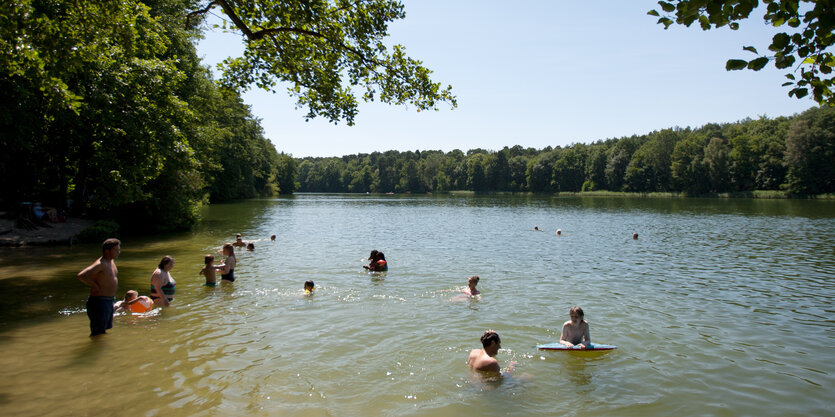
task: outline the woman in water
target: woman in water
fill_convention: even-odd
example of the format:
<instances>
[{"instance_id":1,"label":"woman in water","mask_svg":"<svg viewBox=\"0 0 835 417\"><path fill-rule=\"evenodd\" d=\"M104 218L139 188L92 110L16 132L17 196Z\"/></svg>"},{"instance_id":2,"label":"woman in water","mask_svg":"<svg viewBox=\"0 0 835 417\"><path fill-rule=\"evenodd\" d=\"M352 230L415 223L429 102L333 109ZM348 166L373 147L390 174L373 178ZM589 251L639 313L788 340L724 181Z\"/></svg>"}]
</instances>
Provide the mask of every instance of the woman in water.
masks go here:
<instances>
[{"instance_id":1,"label":"woman in water","mask_svg":"<svg viewBox=\"0 0 835 417\"><path fill-rule=\"evenodd\" d=\"M223 245L223 253L226 257L225 261L221 264L214 267L221 273L221 282L234 282L235 279L234 274L234 269L236 265L236 259L234 251L234 246L229 243Z\"/></svg>"},{"instance_id":2,"label":"woman in water","mask_svg":"<svg viewBox=\"0 0 835 417\"><path fill-rule=\"evenodd\" d=\"M176 282L170 274L170 270L174 267L174 259L169 256L164 256L160 262L157 269L153 272L151 279L151 297L155 303L161 303L162 306L166 307L170 306L170 302L174 297Z\"/></svg>"}]
</instances>

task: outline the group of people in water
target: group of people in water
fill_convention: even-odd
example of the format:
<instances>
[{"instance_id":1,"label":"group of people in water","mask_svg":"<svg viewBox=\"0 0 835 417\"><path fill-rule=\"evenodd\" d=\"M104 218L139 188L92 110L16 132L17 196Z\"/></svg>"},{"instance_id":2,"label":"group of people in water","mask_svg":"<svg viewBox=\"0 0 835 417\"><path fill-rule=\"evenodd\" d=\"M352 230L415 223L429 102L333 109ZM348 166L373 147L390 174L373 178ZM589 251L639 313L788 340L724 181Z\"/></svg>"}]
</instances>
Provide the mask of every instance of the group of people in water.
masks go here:
<instances>
[{"instance_id":1,"label":"group of people in water","mask_svg":"<svg viewBox=\"0 0 835 417\"><path fill-rule=\"evenodd\" d=\"M104 241L102 245L102 256L86 268L77 274L77 278L91 289L86 305L87 314L90 321L91 336L105 334L107 329L112 328L114 314L122 312L146 313L155 306L168 307L175 297L176 282L170 272L176 263L172 256L164 256L150 277L150 296L140 296L136 290L128 290L123 299L115 302L118 280L118 272L114 261L120 255L121 243L118 239L112 238ZM204 256L204 266L199 273L206 278L205 285L213 287L217 285L217 276L219 272L221 282L235 282L234 272L237 262L235 247L246 247L250 251L254 251L254 243L245 244L238 233L235 242L224 244L219 252L225 257L222 263L215 265L215 257L212 253ZM275 235L271 235L271 240L275 241Z\"/></svg>"},{"instance_id":2,"label":"group of people in water","mask_svg":"<svg viewBox=\"0 0 835 417\"><path fill-rule=\"evenodd\" d=\"M150 289L150 296L140 296L136 290L128 290L123 300L114 301L118 283L116 261L121 251L121 243L118 239L112 238L104 241L102 245L102 256L86 268L77 274L77 278L91 289L86 305L87 314L90 321L91 336L103 334L112 327L114 314L121 312L143 313L149 311L157 304L167 308L174 299L176 283L170 272L176 261L170 256L164 256L151 276ZM224 244L220 252L226 257L220 265L214 265L215 256L211 254L204 255L204 266L199 273L207 279L204 285L213 287L217 285L217 272L221 274L221 282L235 282L234 272L237 262L235 255L235 247L246 247L250 251L254 250L254 243L245 244L242 240L241 235L237 233L235 242ZM487 329L481 337L482 348L471 351L467 362L471 370L494 373L502 372L495 357L501 347L501 339L495 331ZM587 348L590 344L589 326L580 307L574 305L569 312L570 319L563 324L560 343L568 347ZM388 264L382 251L372 250L368 258L369 264L362 267L371 272L383 272L388 270ZM476 274L468 278L468 287L461 292L470 297L478 297L481 293L476 287L481 279ZM304 282L304 291L306 295L313 294L315 283L311 280ZM508 372L513 370L513 363L507 368ZM275 235L271 235L271 240L275 241Z\"/></svg>"}]
</instances>

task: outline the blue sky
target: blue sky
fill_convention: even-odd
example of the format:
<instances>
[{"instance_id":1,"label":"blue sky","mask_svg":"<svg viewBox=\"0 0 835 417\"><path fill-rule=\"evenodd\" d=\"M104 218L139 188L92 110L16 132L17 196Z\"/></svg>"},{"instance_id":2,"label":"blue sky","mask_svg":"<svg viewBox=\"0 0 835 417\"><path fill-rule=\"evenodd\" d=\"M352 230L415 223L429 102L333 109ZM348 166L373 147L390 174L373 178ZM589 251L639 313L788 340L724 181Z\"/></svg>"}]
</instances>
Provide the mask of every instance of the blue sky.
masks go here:
<instances>
[{"instance_id":1,"label":"blue sky","mask_svg":"<svg viewBox=\"0 0 835 417\"><path fill-rule=\"evenodd\" d=\"M741 49L749 44L764 52L776 30L763 23L761 13L742 23L738 32L725 28L705 32L696 27L671 26L667 31L645 12L658 6L655 1L633 0L565 1L561 0L516 2L480 1L405 0L406 18L390 25L390 44L404 44L409 55L434 70L433 80L452 85L460 106L454 110L442 103L437 111L418 112L412 107L399 107L376 103L361 103L354 126L334 125L321 117L305 122L305 109L295 109L295 100L284 92L286 86L279 86L275 94L253 88L243 95L278 151L298 156L332 156L390 150L467 149L480 148L495 150L515 145L538 148L641 134L673 126L695 127L714 122L729 122L766 115L771 118L796 114L816 105L812 100L788 98L783 73L770 66L760 71L725 71L725 61L730 58L750 59L755 56ZM241 37L215 29L199 44L198 53L211 68L226 57L242 50Z\"/></svg>"}]
</instances>

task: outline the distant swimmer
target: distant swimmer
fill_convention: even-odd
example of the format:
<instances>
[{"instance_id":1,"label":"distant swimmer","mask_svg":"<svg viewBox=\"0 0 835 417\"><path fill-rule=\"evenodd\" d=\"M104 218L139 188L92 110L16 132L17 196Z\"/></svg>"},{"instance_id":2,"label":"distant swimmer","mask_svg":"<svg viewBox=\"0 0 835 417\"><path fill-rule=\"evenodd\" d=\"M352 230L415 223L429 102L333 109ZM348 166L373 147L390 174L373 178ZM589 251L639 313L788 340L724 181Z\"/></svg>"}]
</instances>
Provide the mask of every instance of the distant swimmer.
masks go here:
<instances>
[{"instance_id":1,"label":"distant swimmer","mask_svg":"<svg viewBox=\"0 0 835 417\"><path fill-rule=\"evenodd\" d=\"M235 242L232 243L233 246L238 247L245 247L246 245L246 243L242 241L242 236L239 232L237 235L236 233L236 238Z\"/></svg>"},{"instance_id":2,"label":"distant swimmer","mask_svg":"<svg viewBox=\"0 0 835 417\"><path fill-rule=\"evenodd\" d=\"M86 305L87 314L90 321L91 336L105 334L107 329L112 328L115 296L118 284L117 271L115 260L120 255L120 243L118 239L111 238L104 241L102 245L102 256L86 268L77 274L77 278L83 283L91 288Z\"/></svg>"},{"instance_id":3,"label":"distant swimmer","mask_svg":"<svg viewBox=\"0 0 835 417\"><path fill-rule=\"evenodd\" d=\"M501 347L501 340L498 334L492 330L487 330L481 337L483 348L472 350L468 358L467 363L472 370L476 371L499 374L501 369L497 360L495 357ZM507 370L509 372L513 370L514 363L511 363Z\"/></svg>"},{"instance_id":4,"label":"distant swimmer","mask_svg":"<svg viewBox=\"0 0 835 417\"><path fill-rule=\"evenodd\" d=\"M387 262L385 256L382 252L376 250L372 250L368 259L370 264L362 267L370 271L377 272L387 271L388 269Z\"/></svg>"},{"instance_id":5,"label":"distant swimmer","mask_svg":"<svg viewBox=\"0 0 835 417\"><path fill-rule=\"evenodd\" d=\"M309 295L313 293L315 285L314 281L310 280L307 280L304 284L304 291L305 295Z\"/></svg>"},{"instance_id":6,"label":"distant swimmer","mask_svg":"<svg viewBox=\"0 0 835 417\"><path fill-rule=\"evenodd\" d=\"M533 230L535 231L539 231L541 230L537 227L539 226L534 226Z\"/></svg>"},{"instance_id":7,"label":"distant swimmer","mask_svg":"<svg viewBox=\"0 0 835 417\"><path fill-rule=\"evenodd\" d=\"M480 279L477 275L468 277L468 288L461 291L465 294L469 296L475 296L480 295L480 291L476 289L476 287Z\"/></svg>"},{"instance_id":8,"label":"distant swimmer","mask_svg":"<svg viewBox=\"0 0 835 417\"><path fill-rule=\"evenodd\" d=\"M248 243L246 247L247 249L247 251L253 251L255 250L255 246L254 243L250 242L251 243Z\"/></svg>"},{"instance_id":9,"label":"distant swimmer","mask_svg":"<svg viewBox=\"0 0 835 417\"><path fill-rule=\"evenodd\" d=\"M203 275L206 279L204 286L215 287L217 283L216 280L216 269L214 265L214 256L210 254L204 255L204 267L200 270L200 275Z\"/></svg>"},{"instance_id":10,"label":"distant swimmer","mask_svg":"<svg viewBox=\"0 0 835 417\"><path fill-rule=\"evenodd\" d=\"M273 241L277 240L276 239L276 235L274 234L273 234L270 236L270 240Z\"/></svg>"},{"instance_id":11,"label":"distant swimmer","mask_svg":"<svg viewBox=\"0 0 835 417\"><path fill-rule=\"evenodd\" d=\"M632 238L633 240L637 240L638 238L638 233L636 232L632 234Z\"/></svg>"},{"instance_id":12,"label":"distant swimmer","mask_svg":"<svg viewBox=\"0 0 835 417\"><path fill-rule=\"evenodd\" d=\"M561 236L562 232L561 229L557 229L556 231L556 235L559 236Z\"/></svg>"},{"instance_id":13,"label":"distant swimmer","mask_svg":"<svg viewBox=\"0 0 835 417\"><path fill-rule=\"evenodd\" d=\"M563 326L560 340L560 344L569 347L580 346L584 348L588 347L591 344L589 326L588 322L584 320L584 311L578 306L574 306L569 310L570 320L565 322Z\"/></svg>"}]
</instances>

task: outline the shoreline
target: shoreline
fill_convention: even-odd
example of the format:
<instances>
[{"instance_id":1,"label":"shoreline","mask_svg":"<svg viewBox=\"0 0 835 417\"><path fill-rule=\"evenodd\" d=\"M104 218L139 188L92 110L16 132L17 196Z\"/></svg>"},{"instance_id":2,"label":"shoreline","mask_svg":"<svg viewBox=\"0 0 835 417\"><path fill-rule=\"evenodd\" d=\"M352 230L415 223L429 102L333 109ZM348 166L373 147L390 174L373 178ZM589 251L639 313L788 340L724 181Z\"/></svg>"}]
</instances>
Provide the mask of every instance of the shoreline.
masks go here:
<instances>
[{"instance_id":1,"label":"shoreline","mask_svg":"<svg viewBox=\"0 0 835 417\"><path fill-rule=\"evenodd\" d=\"M76 237L83 231L95 223L93 220L77 218L67 218L66 222L58 223L49 223L49 227L38 227L37 229L31 230L16 228L14 220L4 218L0 220L0 247L16 247L39 246L64 245L72 245Z\"/></svg>"}]
</instances>

